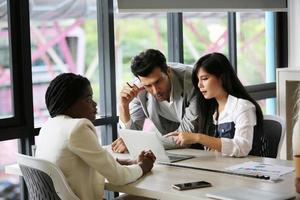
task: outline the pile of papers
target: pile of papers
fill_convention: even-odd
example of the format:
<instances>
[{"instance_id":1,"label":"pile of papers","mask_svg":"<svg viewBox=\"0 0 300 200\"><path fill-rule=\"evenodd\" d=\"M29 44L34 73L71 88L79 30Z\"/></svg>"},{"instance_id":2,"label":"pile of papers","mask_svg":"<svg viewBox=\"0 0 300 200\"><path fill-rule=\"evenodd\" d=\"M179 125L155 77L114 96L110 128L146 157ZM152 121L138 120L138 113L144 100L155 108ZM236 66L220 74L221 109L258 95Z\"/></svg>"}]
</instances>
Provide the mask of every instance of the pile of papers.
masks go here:
<instances>
[{"instance_id":1,"label":"pile of papers","mask_svg":"<svg viewBox=\"0 0 300 200\"><path fill-rule=\"evenodd\" d=\"M294 167L289 167L277 165L267 163L263 163L250 161L240 164L236 165L226 168L226 170L236 173L240 174L257 175L262 175L272 177L278 177L291 172L294 171Z\"/></svg>"}]
</instances>

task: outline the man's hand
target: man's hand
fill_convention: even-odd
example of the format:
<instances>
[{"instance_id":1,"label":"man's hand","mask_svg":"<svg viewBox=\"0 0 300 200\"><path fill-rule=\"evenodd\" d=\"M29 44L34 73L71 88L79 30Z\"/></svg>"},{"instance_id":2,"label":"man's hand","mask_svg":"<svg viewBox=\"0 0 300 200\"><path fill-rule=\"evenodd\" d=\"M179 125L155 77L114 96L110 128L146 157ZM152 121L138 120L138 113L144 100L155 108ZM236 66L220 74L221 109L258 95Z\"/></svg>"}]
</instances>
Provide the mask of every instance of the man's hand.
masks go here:
<instances>
[{"instance_id":1,"label":"man's hand","mask_svg":"<svg viewBox=\"0 0 300 200\"><path fill-rule=\"evenodd\" d=\"M127 151L127 148L123 140L121 139L123 138L119 138L113 142L111 146L112 150L115 152L119 153L123 153Z\"/></svg>"},{"instance_id":2,"label":"man's hand","mask_svg":"<svg viewBox=\"0 0 300 200\"><path fill-rule=\"evenodd\" d=\"M155 162L156 158L152 151L150 150L148 151L142 151L138 157L137 161L138 165L142 168L143 174L144 175L150 171L153 167L153 163Z\"/></svg>"},{"instance_id":3,"label":"man's hand","mask_svg":"<svg viewBox=\"0 0 300 200\"><path fill-rule=\"evenodd\" d=\"M124 86L120 93L119 108L119 115L120 119L123 123L127 123L130 119L129 103L136 97L139 92L140 91L144 89L143 87L140 88L134 84L132 85L131 86L128 82L127 85Z\"/></svg>"},{"instance_id":4,"label":"man's hand","mask_svg":"<svg viewBox=\"0 0 300 200\"><path fill-rule=\"evenodd\" d=\"M125 85L122 89L120 93L120 102L121 106L126 107L128 107L129 103L136 97L139 92L140 91L144 89L143 87L139 88L138 86L134 84L130 85L128 82L127 85Z\"/></svg>"}]
</instances>

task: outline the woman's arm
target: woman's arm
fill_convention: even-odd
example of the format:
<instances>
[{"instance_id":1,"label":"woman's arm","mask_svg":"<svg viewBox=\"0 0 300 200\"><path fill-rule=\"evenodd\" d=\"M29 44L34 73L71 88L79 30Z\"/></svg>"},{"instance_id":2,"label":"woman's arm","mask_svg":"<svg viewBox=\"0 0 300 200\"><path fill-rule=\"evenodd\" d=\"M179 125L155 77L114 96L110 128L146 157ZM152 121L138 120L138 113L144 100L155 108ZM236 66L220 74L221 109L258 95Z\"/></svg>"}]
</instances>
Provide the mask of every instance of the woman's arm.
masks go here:
<instances>
[{"instance_id":1,"label":"woman's arm","mask_svg":"<svg viewBox=\"0 0 300 200\"><path fill-rule=\"evenodd\" d=\"M204 134L198 133L199 134L195 134L197 139L196 141L201 144L211 149L216 150L219 152L223 151L222 150L222 145L221 138L218 138L210 136Z\"/></svg>"},{"instance_id":2,"label":"woman's arm","mask_svg":"<svg viewBox=\"0 0 300 200\"><path fill-rule=\"evenodd\" d=\"M199 143L211 149L221 152L222 148L222 146L221 139L219 138L212 137L201 133L197 133L181 132L174 132L167 134L166 137L173 137L173 138L176 143L177 144L183 146L196 143Z\"/></svg>"},{"instance_id":3,"label":"woman's arm","mask_svg":"<svg viewBox=\"0 0 300 200\"><path fill-rule=\"evenodd\" d=\"M69 143L69 147L71 151L82 159L82 161L97 171L103 176L109 180L112 184L120 185L135 181L143 174L142 168L138 165L131 165L129 166L121 165L113 158L111 154L101 147L92 124L86 120L80 120L77 126L74 130L70 137Z\"/></svg>"},{"instance_id":4,"label":"woman's arm","mask_svg":"<svg viewBox=\"0 0 300 200\"><path fill-rule=\"evenodd\" d=\"M256 124L256 116L255 107L251 105L247 108L244 108L242 112L238 112L234 118L235 128L235 133L233 138L221 138L222 146L222 153L226 154L226 155L238 157L243 157L248 155L252 148L253 139L254 131L254 127Z\"/></svg>"},{"instance_id":5,"label":"woman's arm","mask_svg":"<svg viewBox=\"0 0 300 200\"><path fill-rule=\"evenodd\" d=\"M119 164L124 165L130 165L137 164L137 161L136 160L128 159L122 159L116 158L116 160Z\"/></svg>"}]
</instances>

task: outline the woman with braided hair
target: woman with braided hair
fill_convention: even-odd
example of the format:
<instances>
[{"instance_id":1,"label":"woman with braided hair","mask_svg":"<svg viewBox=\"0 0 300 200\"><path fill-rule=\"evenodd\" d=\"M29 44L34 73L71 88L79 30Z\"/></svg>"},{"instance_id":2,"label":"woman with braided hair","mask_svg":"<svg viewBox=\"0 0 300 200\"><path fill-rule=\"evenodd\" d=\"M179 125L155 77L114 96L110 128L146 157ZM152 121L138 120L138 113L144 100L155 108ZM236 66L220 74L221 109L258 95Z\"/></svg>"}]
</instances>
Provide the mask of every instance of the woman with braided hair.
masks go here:
<instances>
[{"instance_id":1,"label":"woman with braided hair","mask_svg":"<svg viewBox=\"0 0 300 200\"><path fill-rule=\"evenodd\" d=\"M46 105L51 117L42 127L36 142L36 157L47 160L57 165L62 171L65 176L68 183L76 195L82 200L98 200L103 198L104 182L105 177L111 183L120 185L135 181L144 174L148 172L152 169L155 158L154 154L150 151L142 151L137 160L116 160L104 149L100 146L96 133L96 129L92 123L95 119L97 111L97 104L93 100L93 92L89 80L84 77L70 73L64 73L57 76L50 84L46 92Z\"/></svg>"}]
</instances>

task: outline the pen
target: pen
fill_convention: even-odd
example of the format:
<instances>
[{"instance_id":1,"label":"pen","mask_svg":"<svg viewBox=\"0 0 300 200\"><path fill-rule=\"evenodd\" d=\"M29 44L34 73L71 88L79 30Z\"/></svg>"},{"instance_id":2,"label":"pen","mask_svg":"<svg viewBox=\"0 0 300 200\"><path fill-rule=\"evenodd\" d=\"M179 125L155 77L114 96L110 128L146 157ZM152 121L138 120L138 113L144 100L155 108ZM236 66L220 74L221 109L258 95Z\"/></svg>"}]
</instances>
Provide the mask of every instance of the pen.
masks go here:
<instances>
[{"instance_id":1,"label":"pen","mask_svg":"<svg viewBox=\"0 0 300 200\"><path fill-rule=\"evenodd\" d=\"M212 169L203 168L187 166L183 165L179 165L170 163L159 163L161 164L171 166L184 168L200 170L212 172L227 174L241 176L253 178L256 178L266 180L270 180L270 176L260 175L256 174L258 175L246 174L238 173L227 171L218 170Z\"/></svg>"},{"instance_id":2,"label":"pen","mask_svg":"<svg viewBox=\"0 0 300 200\"><path fill-rule=\"evenodd\" d=\"M133 86L132 86L127 82L125 83L131 88L133 88Z\"/></svg>"}]
</instances>

